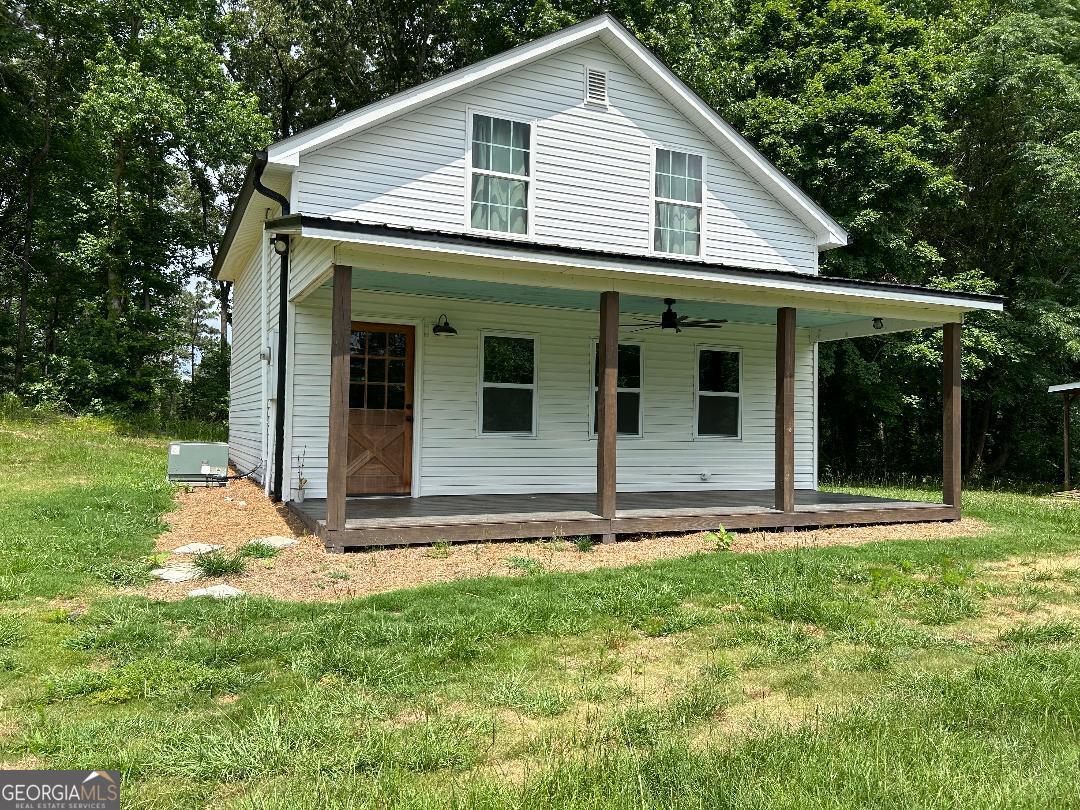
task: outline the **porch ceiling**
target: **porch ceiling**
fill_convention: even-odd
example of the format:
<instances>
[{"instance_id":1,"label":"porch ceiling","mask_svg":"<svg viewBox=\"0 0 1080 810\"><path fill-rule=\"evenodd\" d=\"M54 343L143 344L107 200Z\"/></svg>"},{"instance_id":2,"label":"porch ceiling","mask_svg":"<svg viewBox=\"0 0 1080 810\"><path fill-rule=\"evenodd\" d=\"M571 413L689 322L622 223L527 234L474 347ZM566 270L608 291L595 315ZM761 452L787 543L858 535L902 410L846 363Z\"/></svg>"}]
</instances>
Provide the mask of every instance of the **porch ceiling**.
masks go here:
<instances>
[{"instance_id":1,"label":"porch ceiling","mask_svg":"<svg viewBox=\"0 0 1080 810\"><path fill-rule=\"evenodd\" d=\"M353 267L353 289L406 294L444 299L516 304L588 311L597 311L598 294L588 291L493 282L484 282L444 277L366 270L360 267ZM776 324L776 307L700 301L679 297L675 308L680 314L698 318L726 319L734 323ZM797 313L797 326L803 328L837 327L856 323L851 314L800 309ZM663 309L662 294L655 297L623 295L620 301L621 312L625 314L656 316ZM333 284L328 279L322 286L329 287ZM673 290L671 295L676 298L680 293Z\"/></svg>"}]
</instances>

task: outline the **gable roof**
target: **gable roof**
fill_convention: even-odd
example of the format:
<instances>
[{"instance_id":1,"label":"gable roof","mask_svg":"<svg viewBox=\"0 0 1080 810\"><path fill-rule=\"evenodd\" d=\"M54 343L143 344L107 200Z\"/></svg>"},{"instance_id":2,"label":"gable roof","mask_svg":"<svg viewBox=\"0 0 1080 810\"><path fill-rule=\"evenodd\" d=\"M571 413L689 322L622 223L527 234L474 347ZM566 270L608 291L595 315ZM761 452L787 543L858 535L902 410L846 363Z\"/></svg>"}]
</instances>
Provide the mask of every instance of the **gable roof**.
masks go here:
<instances>
[{"instance_id":1,"label":"gable roof","mask_svg":"<svg viewBox=\"0 0 1080 810\"><path fill-rule=\"evenodd\" d=\"M512 70L590 40L599 39L752 178L793 213L813 233L819 250L847 245L849 238L847 231L743 137L639 40L609 14L603 14L514 48L317 125L271 144L258 158L265 161L267 176L287 185L290 171L300 164L301 156ZM225 277L236 273L233 247L261 237L261 219L250 215L251 183L246 183L234 206L226 232L214 263L213 274Z\"/></svg>"},{"instance_id":2,"label":"gable roof","mask_svg":"<svg viewBox=\"0 0 1080 810\"><path fill-rule=\"evenodd\" d=\"M744 138L654 54L612 16L603 14L419 85L276 142L266 149L269 164L297 166L302 154L342 139L524 65L597 37L621 58L752 177L784 204L815 234L819 247L824 249L846 245L849 235L836 221Z\"/></svg>"}]
</instances>

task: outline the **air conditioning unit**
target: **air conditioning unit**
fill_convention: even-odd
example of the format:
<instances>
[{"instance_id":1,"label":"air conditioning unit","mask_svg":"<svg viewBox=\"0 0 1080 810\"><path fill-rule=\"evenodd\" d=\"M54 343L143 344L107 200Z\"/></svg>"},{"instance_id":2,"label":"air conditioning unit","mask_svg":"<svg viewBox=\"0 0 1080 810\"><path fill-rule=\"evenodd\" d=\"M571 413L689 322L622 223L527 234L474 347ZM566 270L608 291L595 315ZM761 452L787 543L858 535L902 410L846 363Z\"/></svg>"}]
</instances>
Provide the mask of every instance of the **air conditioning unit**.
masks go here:
<instances>
[{"instance_id":1,"label":"air conditioning unit","mask_svg":"<svg viewBox=\"0 0 1080 810\"><path fill-rule=\"evenodd\" d=\"M200 486L224 486L227 481L229 452L227 442L172 442L169 446L167 470L167 479L171 482Z\"/></svg>"}]
</instances>

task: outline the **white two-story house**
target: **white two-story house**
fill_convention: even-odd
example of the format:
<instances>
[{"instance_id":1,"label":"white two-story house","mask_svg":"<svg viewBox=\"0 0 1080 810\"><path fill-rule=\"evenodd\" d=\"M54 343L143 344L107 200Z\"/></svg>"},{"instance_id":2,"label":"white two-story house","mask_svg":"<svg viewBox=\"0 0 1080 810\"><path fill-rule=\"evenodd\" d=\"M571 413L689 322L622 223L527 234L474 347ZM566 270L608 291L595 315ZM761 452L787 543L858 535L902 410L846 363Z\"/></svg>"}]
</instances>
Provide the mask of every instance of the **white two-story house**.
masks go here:
<instances>
[{"instance_id":1,"label":"white two-story house","mask_svg":"<svg viewBox=\"0 0 1080 810\"><path fill-rule=\"evenodd\" d=\"M999 298L820 276L817 257L848 242L847 232L610 16L599 16L276 142L254 159L217 258L217 277L234 282L230 447L233 464L263 481L269 493L291 504L333 550L376 544L583 534L603 536L716 527L778 527L957 517L959 513L960 325L965 311L1002 308ZM817 492L817 346L823 341L944 325L943 504L902 503Z\"/></svg>"}]
</instances>

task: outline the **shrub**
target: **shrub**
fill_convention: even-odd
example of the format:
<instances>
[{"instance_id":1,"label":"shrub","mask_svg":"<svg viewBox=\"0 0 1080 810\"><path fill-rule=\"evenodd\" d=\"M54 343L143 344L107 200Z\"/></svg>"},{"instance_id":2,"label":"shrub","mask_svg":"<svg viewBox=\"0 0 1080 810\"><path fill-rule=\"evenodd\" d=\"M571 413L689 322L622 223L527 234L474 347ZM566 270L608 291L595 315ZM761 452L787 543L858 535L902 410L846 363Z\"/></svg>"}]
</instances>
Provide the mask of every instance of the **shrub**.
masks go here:
<instances>
[{"instance_id":1,"label":"shrub","mask_svg":"<svg viewBox=\"0 0 1080 810\"><path fill-rule=\"evenodd\" d=\"M593 550L596 544L592 538L588 536L582 536L575 539L574 543L578 551L585 553L590 552Z\"/></svg>"}]
</instances>

